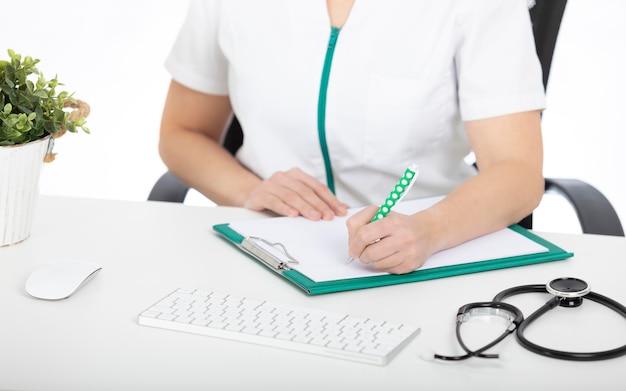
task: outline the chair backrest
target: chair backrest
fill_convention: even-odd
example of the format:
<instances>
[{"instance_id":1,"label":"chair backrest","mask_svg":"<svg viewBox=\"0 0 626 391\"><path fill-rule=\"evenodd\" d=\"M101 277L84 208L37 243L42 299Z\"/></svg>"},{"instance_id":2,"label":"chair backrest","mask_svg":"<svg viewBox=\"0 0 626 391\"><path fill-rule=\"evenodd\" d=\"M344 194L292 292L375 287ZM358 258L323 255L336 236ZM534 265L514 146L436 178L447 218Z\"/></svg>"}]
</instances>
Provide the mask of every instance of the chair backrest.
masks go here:
<instances>
[{"instance_id":1,"label":"chair backrest","mask_svg":"<svg viewBox=\"0 0 626 391\"><path fill-rule=\"evenodd\" d=\"M543 73L543 80L544 88L547 88L548 80L553 56L559 31L567 0L535 0L535 6L530 9L530 15L533 26L533 30L537 54L540 61Z\"/></svg>"},{"instance_id":2,"label":"chair backrest","mask_svg":"<svg viewBox=\"0 0 626 391\"><path fill-rule=\"evenodd\" d=\"M233 156L241 146L243 142L243 137L244 137L241 125L234 114L227 131L225 137L223 141L223 145Z\"/></svg>"}]
</instances>

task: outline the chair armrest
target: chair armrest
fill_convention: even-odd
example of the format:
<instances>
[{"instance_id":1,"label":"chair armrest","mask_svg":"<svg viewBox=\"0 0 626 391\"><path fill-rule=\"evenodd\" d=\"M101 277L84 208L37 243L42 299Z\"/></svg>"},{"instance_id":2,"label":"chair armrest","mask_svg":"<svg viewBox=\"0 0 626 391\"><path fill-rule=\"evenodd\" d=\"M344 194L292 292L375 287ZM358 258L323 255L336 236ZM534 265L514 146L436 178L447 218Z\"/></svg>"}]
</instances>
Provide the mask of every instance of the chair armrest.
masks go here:
<instances>
[{"instance_id":1,"label":"chair armrest","mask_svg":"<svg viewBox=\"0 0 626 391\"><path fill-rule=\"evenodd\" d=\"M148 197L148 201L155 201L174 202L183 203L189 190L188 186L170 172L168 171L159 178L153 187Z\"/></svg>"},{"instance_id":2,"label":"chair armrest","mask_svg":"<svg viewBox=\"0 0 626 391\"><path fill-rule=\"evenodd\" d=\"M583 233L608 235L617 236L624 236L624 231L616 211L606 197L594 187L587 183L576 179L566 179L546 178L546 192L551 191L555 192L559 194L569 201L576 211Z\"/></svg>"}]
</instances>

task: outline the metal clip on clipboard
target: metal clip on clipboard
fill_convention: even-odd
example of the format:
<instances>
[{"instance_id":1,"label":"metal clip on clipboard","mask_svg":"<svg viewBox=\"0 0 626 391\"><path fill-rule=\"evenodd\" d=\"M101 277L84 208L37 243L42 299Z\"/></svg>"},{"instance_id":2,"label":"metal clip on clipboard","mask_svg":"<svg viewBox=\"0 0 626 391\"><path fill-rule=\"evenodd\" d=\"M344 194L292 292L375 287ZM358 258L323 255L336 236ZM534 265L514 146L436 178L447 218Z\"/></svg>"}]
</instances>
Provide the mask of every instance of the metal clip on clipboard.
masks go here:
<instances>
[{"instance_id":1,"label":"metal clip on clipboard","mask_svg":"<svg viewBox=\"0 0 626 391\"><path fill-rule=\"evenodd\" d=\"M290 255L284 245L278 242L272 242L260 237L251 236L244 239L241 243L241 247L254 256L271 267L276 270L290 270L289 264L297 264L299 263L295 258ZM280 257L278 255L272 254L272 250L280 253ZM287 261L280 259L281 257L287 257Z\"/></svg>"}]
</instances>

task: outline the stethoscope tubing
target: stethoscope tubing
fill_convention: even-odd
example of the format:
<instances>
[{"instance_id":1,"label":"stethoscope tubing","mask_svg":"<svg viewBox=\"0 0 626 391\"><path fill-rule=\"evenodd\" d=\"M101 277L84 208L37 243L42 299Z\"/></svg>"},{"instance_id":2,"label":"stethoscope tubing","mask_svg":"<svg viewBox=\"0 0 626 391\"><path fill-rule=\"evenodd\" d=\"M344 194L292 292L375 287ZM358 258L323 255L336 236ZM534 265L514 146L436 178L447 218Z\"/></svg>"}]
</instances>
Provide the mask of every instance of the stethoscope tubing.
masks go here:
<instances>
[{"instance_id":1,"label":"stethoscope tubing","mask_svg":"<svg viewBox=\"0 0 626 391\"><path fill-rule=\"evenodd\" d=\"M571 352L552 349L540 346L528 340L525 336L525 330L532 322L545 313L559 305L563 298L555 296L548 300L545 304L530 315L518 326L516 336L520 344L530 351L547 357L566 360L577 361L595 361L615 358L620 356L626 354L626 345L617 348L604 351L584 352ZM590 292L583 297L610 308L626 319L626 307L614 300L598 293ZM508 297L519 293L542 292L548 293L544 285L525 285L504 290L494 297L494 301L499 302Z\"/></svg>"}]
</instances>

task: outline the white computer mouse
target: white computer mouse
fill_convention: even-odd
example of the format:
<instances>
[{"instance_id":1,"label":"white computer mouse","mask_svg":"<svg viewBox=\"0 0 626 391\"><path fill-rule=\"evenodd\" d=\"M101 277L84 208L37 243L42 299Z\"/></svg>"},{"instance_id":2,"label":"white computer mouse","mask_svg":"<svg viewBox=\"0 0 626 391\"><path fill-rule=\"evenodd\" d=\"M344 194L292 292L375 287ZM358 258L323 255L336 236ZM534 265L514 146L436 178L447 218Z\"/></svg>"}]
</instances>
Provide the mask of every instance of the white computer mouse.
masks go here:
<instances>
[{"instance_id":1,"label":"white computer mouse","mask_svg":"<svg viewBox=\"0 0 626 391\"><path fill-rule=\"evenodd\" d=\"M44 262L36 267L29 276L25 284L25 289L31 296L42 299L51 300L56 300L68 298L86 283L92 279L102 267L101 265L91 262L79 260L67 260L52 260Z\"/></svg>"}]
</instances>

